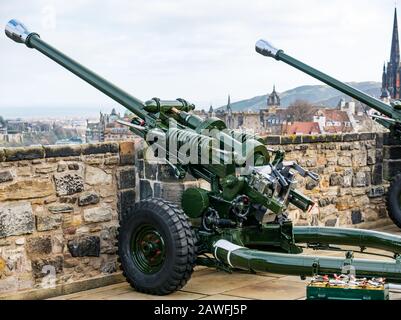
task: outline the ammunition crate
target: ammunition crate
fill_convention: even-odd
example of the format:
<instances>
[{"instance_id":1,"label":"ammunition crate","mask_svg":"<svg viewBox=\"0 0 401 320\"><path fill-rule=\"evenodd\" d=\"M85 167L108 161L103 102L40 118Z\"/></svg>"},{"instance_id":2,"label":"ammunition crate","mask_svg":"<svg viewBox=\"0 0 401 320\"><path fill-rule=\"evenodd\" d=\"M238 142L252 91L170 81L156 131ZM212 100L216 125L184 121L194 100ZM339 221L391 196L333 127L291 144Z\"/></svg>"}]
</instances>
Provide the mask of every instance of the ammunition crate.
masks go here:
<instances>
[{"instance_id":1,"label":"ammunition crate","mask_svg":"<svg viewBox=\"0 0 401 320\"><path fill-rule=\"evenodd\" d=\"M389 300L389 292L388 285L385 285L379 288L357 288L349 287L327 286L316 285L311 282L307 287L307 292L306 296L307 300Z\"/></svg>"}]
</instances>

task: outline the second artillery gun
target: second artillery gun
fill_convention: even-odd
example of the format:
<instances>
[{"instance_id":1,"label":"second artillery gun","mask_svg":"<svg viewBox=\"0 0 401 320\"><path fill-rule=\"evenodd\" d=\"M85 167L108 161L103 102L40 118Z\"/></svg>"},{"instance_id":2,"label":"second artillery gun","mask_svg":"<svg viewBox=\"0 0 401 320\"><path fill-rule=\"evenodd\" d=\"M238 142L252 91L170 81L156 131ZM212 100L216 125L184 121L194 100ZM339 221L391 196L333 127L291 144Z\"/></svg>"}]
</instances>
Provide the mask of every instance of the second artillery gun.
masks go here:
<instances>
[{"instance_id":1,"label":"second artillery gun","mask_svg":"<svg viewBox=\"0 0 401 320\"><path fill-rule=\"evenodd\" d=\"M256 51L265 56L271 57L277 60L282 61L295 68L321 81L377 111L378 113L371 115L374 120L389 130L393 140L399 140L401 145L401 101L397 100L393 101L389 104L375 98L314 68L298 60L287 54L282 49L277 49L267 41L263 40L259 40L256 44ZM396 225L401 229L401 172L393 176L384 177L391 182L387 193L386 202L387 209L389 216Z\"/></svg>"},{"instance_id":2,"label":"second artillery gun","mask_svg":"<svg viewBox=\"0 0 401 320\"><path fill-rule=\"evenodd\" d=\"M6 27L6 35L13 40L37 50L102 92L135 114L135 118L127 124L134 133L145 139L154 155L172 167L177 179L182 179L188 173L209 183L209 188L189 188L183 193L180 207L163 199L150 198L134 203L127 217L121 218L118 239L118 252L123 273L129 283L138 291L159 295L168 294L183 287L189 279L196 264L219 268L228 271L239 269L255 272L267 272L294 275L304 277L319 274L331 275L353 270L361 277L384 277L390 282L401 282L401 237L375 231L310 226L306 227L294 226L286 214L287 207L292 204L304 211L310 210L314 202L296 190L295 173L317 180L317 175L305 170L296 163L284 161L284 151L268 149L259 137L228 129L223 121L217 118L202 119L191 112L195 106L182 99L170 100L153 99L143 102L124 91L43 41L37 33L29 32L25 26L16 20L11 20ZM302 255L302 243L318 248L330 249L330 245L341 245L378 248L393 253L393 261L354 259L352 253L347 251L345 258L306 255Z\"/></svg>"}]
</instances>

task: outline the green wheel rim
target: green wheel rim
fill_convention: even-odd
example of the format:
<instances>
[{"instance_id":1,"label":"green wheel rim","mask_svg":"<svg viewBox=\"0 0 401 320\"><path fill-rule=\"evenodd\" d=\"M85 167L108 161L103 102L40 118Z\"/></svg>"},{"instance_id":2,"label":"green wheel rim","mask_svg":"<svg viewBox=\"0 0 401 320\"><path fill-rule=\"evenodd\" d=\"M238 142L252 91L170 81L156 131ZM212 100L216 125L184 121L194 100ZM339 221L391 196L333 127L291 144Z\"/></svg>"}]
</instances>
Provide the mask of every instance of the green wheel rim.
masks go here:
<instances>
[{"instance_id":1,"label":"green wheel rim","mask_svg":"<svg viewBox=\"0 0 401 320\"><path fill-rule=\"evenodd\" d=\"M143 225L136 230L132 236L131 246L131 250L132 258L138 269L144 273L148 274L152 274L157 272L161 269L164 262L166 256L164 239L163 238L156 228L150 225Z\"/></svg>"}]
</instances>

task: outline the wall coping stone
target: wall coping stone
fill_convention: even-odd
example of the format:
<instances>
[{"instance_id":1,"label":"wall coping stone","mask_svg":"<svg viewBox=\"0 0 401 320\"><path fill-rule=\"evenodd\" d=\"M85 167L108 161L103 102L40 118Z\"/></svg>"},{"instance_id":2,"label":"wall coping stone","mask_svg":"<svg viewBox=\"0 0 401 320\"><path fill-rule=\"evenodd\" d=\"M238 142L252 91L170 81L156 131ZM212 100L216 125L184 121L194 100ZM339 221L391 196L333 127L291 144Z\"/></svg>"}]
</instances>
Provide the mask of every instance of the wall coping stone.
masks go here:
<instances>
[{"instance_id":1,"label":"wall coping stone","mask_svg":"<svg viewBox=\"0 0 401 320\"><path fill-rule=\"evenodd\" d=\"M119 142L103 142L101 143L93 143L76 145L72 144L66 145L41 145L35 146L13 147L4 147L0 148L0 162L5 162L40 159L59 157L67 157L94 154L104 154L108 153L119 154Z\"/></svg>"},{"instance_id":2,"label":"wall coping stone","mask_svg":"<svg viewBox=\"0 0 401 320\"><path fill-rule=\"evenodd\" d=\"M363 141L374 140L383 133L369 132L363 132L361 133L352 133L330 134L302 135L288 135L284 136L278 135L270 135L262 137L263 141L268 145L274 145L297 144L320 143L344 142Z\"/></svg>"}]
</instances>

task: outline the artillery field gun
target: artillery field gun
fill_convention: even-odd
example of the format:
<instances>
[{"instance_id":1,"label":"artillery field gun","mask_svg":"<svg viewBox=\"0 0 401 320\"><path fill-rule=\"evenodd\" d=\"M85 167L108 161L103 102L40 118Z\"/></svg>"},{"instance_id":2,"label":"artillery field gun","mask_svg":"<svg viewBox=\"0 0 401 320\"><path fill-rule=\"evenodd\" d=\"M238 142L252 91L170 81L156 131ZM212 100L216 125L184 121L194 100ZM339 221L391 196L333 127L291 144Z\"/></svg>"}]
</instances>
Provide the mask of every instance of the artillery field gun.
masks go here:
<instances>
[{"instance_id":1,"label":"artillery field gun","mask_svg":"<svg viewBox=\"0 0 401 320\"><path fill-rule=\"evenodd\" d=\"M137 115L128 125L133 132L146 140L153 155L171 166L179 180L188 173L209 183L208 190L200 188L187 188L182 197L182 209L176 205L161 199L150 198L136 203L131 212L121 223L118 239L118 249L121 265L127 281L138 291L159 295L168 294L184 286L191 276L195 264L218 268L229 271L240 269L252 272L268 272L304 276L340 274L353 269L359 277L384 277L390 282L401 282L401 237L375 231L321 227L295 227L286 215L287 205L292 204L307 212L313 205L313 201L296 190L295 173L317 180L318 175L305 170L296 163L284 161L284 152L268 149L257 136L226 129L225 123L216 118L202 119L190 112L195 106L182 99L167 101L154 98L145 103L125 92L43 41L38 34L29 32L24 25L14 19L6 25L6 35L15 41L37 50L107 95ZM345 258L303 255L301 245L306 243L317 249L333 245L349 245L363 248L370 247L388 251L394 255L394 261L354 259L349 251ZM282 54L263 43L258 43L257 50L262 53L282 58ZM386 105L384 109L390 114L390 107Z\"/></svg>"},{"instance_id":2,"label":"artillery field gun","mask_svg":"<svg viewBox=\"0 0 401 320\"><path fill-rule=\"evenodd\" d=\"M284 51L274 48L268 41L260 40L256 44L256 51L265 56L271 57L277 60L282 61L295 68L319 80L379 112L378 114L372 114L374 120L390 130L392 136L401 141L401 101L393 101L390 105L364 93L312 67L307 65L296 59L284 53ZM386 203L389 216L396 225L401 228L401 172L394 177L384 177L392 182L387 194L387 199Z\"/></svg>"}]
</instances>

